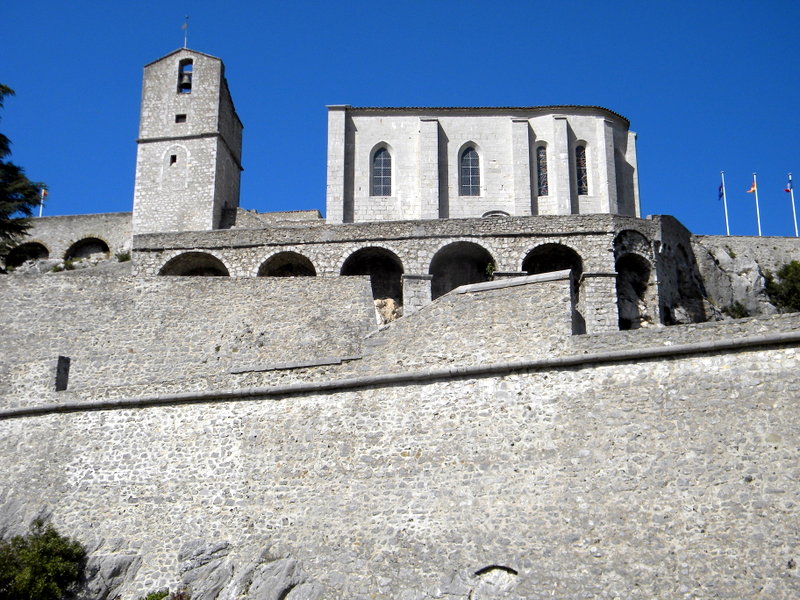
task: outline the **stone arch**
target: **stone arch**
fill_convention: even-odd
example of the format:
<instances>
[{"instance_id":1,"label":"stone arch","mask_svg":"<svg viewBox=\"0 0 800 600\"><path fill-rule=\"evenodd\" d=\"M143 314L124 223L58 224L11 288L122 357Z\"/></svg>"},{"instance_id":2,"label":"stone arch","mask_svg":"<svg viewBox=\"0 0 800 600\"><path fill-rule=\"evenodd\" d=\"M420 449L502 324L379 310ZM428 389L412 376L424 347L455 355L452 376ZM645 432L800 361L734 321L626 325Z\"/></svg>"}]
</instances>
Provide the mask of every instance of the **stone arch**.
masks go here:
<instances>
[{"instance_id":1,"label":"stone arch","mask_svg":"<svg viewBox=\"0 0 800 600\"><path fill-rule=\"evenodd\" d=\"M107 242L97 237L86 237L72 244L64 254L64 260L71 260L87 258L94 254L110 254L110 249Z\"/></svg>"},{"instance_id":2,"label":"stone arch","mask_svg":"<svg viewBox=\"0 0 800 600\"><path fill-rule=\"evenodd\" d=\"M613 244L617 280L616 284L618 312L618 323L621 330L637 329L655 321L654 313L656 300L653 296L652 280L654 276L654 270L652 264L652 244L644 234L635 230L623 230L618 233Z\"/></svg>"},{"instance_id":3,"label":"stone arch","mask_svg":"<svg viewBox=\"0 0 800 600\"><path fill-rule=\"evenodd\" d=\"M258 270L257 276L261 277L265 276L270 277L292 277L313 276L317 275L316 270L311 260L299 253L292 251L284 251L274 254L262 263Z\"/></svg>"},{"instance_id":4,"label":"stone arch","mask_svg":"<svg viewBox=\"0 0 800 600\"><path fill-rule=\"evenodd\" d=\"M616 260L615 267L617 274L616 290L617 294L619 329L624 330L637 329L648 323L652 323L653 319L651 314L650 299L648 294L652 272L651 262L637 253L629 253Z\"/></svg>"},{"instance_id":5,"label":"stone arch","mask_svg":"<svg viewBox=\"0 0 800 600\"><path fill-rule=\"evenodd\" d=\"M613 243L615 260L620 258L624 255L630 253L636 253L648 259L652 254L652 248L651 243L645 235L635 230L624 230L619 232L615 238Z\"/></svg>"},{"instance_id":6,"label":"stone arch","mask_svg":"<svg viewBox=\"0 0 800 600\"><path fill-rule=\"evenodd\" d=\"M514 568L502 565L489 565L474 572L474 578L475 586L473 590L475 598L483 598L504 596L514 588L517 584L518 571ZM470 597L474 597L471 592Z\"/></svg>"},{"instance_id":7,"label":"stone arch","mask_svg":"<svg viewBox=\"0 0 800 600\"><path fill-rule=\"evenodd\" d=\"M211 254L203 252L187 252L175 256L164 264L159 271L158 275L177 276L229 276L229 270L221 260L215 256Z\"/></svg>"},{"instance_id":8,"label":"stone arch","mask_svg":"<svg viewBox=\"0 0 800 600\"><path fill-rule=\"evenodd\" d=\"M431 298L435 299L460 286L489 280L491 271L496 263L488 250L474 242L458 241L446 245L437 251L430 262L429 273L433 276L431 284Z\"/></svg>"},{"instance_id":9,"label":"stone arch","mask_svg":"<svg viewBox=\"0 0 800 600\"><path fill-rule=\"evenodd\" d=\"M404 272L402 263L398 256L390 250L380 247L369 246L357 250L348 256L342 265L340 272L342 276L353 275L370 275L373 296L374 300L392 298L398 305L402 305L402 276Z\"/></svg>"},{"instance_id":10,"label":"stone arch","mask_svg":"<svg viewBox=\"0 0 800 600\"><path fill-rule=\"evenodd\" d=\"M6 257L5 262L6 267L10 268L14 268L18 267L28 260L43 260L49 258L49 250L44 244L37 242L27 242L14 247L10 250Z\"/></svg>"},{"instance_id":11,"label":"stone arch","mask_svg":"<svg viewBox=\"0 0 800 600\"><path fill-rule=\"evenodd\" d=\"M578 294L580 278L583 272L583 260L580 254L571 247L558 243L547 243L537 246L529 251L523 260L521 270L530 274L536 274L570 269L572 273L573 284L576 295Z\"/></svg>"}]
</instances>

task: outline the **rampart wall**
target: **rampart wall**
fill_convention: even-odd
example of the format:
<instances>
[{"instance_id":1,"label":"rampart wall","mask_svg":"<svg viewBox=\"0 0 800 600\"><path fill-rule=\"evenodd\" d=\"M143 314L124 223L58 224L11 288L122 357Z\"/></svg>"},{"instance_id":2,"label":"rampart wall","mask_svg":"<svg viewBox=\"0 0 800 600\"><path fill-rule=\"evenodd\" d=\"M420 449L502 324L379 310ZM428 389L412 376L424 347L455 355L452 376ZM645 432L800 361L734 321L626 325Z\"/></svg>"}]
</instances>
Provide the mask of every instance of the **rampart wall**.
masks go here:
<instances>
[{"instance_id":1,"label":"rampart wall","mask_svg":"<svg viewBox=\"0 0 800 600\"><path fill-rule=\"evenodd\" d=\"M281 584L271 592L304 598L479 598L676 597L795 598L800 588L796 565L799 541L794 508L800 500L798 337L798 315L565 338L561 353L576 362L492 367L489 360L503 355L503 337L471 320L468 327L430 310L428 335L460 331L464 345L491 340L495 351L471 370L447 369L428 379L414 365L404 378L334 388L245 390L225 396L194 394L156 397L151 405L120 399L106 409L0 419L1 490L3 526L23 524L44 510L61 530L85 540L98 558L124 557L130 566L119 589L124 600L187 578L187 566L205 553L206 579L194 581L200 588L211 580L221 597L231 597L254 562ZM391 326L374 335L392 336L412 354L420 333ZM479 293L447 295L455 311L478 301ZM485 293L507 302L531 289L521 286ZM409 366L378 350L370 355L401 372ZM518 340L511 340L505 358L522 355ZM536 357L538 339L527 350Z\"/></svg>"},{"instance_id":2,"label":"rampart wall","mask_svg":"<svg viewBox=\"0 0 800 600\"><path fill-rule=\"evenodd\" d=\"M96 238L106 243L112 255L119 252L130 251L132 242L131 213L104 213L99 214L56 216L31 219L31 227L28 235L23 239L23 243L35 242L44 245L49 252L49 257L53 259L63 259L68 250L75 244L89 238Z\"/></svg>"},{"instance_id":3,"label":"rampart wall","mask_svg":"<svg viewBox=\"0 0 800 600\"><path fill-rule=\"evenodd\" d=\"M185 380L226 371L235 366L284 363L325 357L359 355L363 336L375 327L375 316L367 278L354 277L307 281L289 278L261 278L235 282L226 278L136 278L47 276L0 278L0 311L13 316L0 331L0 344L4 355L0 365L0 396L39 401L53 393L50 362L60 355L71 358L68 390L93 389L99 386L121 386L156 381ZM32 397L26 387L34 382L40 394Z\"/></svg>"},{"instance_id":4,"label":"rampart wall","mask_svg":"<svg viewBox=\"0 0 800 600\"><path fill-rule=\"evenodd\" d=\"M326 225L309 229L303 226L262 229L236 229L208 232L187 232L172 234L152 234L137 236L134 245L137 273L153 275L173 256L188 250L208 250L222 259L232 276L251 277L256 275L261 264L272 254L279 251L296 250L310 258L319 275L338 275L345 258L362 247L379 246L392 250L401 260L406 273L427 273L433 256L440 247L461 240L474 240L485 246L495 259L498 271L520 271L526 252L541 243L562 243L575 249L585 259L584 271L608 270L614 232L631 228L650 238L656 237L661 221L604 215L580 215L582 216L430 220Z\"/></svg>"}]
</instances>

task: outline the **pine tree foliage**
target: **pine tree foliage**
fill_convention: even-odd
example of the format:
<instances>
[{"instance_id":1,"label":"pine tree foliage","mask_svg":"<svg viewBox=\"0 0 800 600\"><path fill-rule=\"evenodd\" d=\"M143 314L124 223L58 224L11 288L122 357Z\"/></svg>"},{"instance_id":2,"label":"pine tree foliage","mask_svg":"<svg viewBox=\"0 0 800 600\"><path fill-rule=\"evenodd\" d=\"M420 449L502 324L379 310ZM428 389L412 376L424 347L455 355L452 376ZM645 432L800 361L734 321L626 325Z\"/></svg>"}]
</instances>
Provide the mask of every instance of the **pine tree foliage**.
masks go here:
<instances>
[{"instance_id":1,"label":"pine tree foliage","mask_svg":"<svg viewBox=\"0 0 800 600\"><path fill-rule=\"evenodd\" d=\"M800 262L795 260L783 265L776 273L777 277L770 273L767 273L766 289L771 301L779 308L788 312L796 312L800 311Z\"/></svg>"},{"instance_id":2,"label":"pine tree foliage","mask_svg":"<svg viewBox=\"0 0 800 600\"><path fill-rule=\"evenodd\" d=\"M39 205L41 184L30 181L25 175L23 169L8 160L11 153L10 148L10 140L0 132L0 255L2 255L22 237L30 226L26 217L31 217L35 208ZM0 83L0 108L3 107L5 98L15 94L12 89Z\"/></svg>"},{"instance_id":3,"label":"pine tree foliage","mask_svg":"<svg viewBox=\"0 0 800 600\"><path fill-rule=\"evenodd\" d=\"M46 524L42 519L36 519L31 525L29 533L24 536L16 536L7 541L0 541L0 600L60 600L67 597L81 579L85 562L86 550L80 543L59 534L51 524Z\"/></svg>"}]
</instances>

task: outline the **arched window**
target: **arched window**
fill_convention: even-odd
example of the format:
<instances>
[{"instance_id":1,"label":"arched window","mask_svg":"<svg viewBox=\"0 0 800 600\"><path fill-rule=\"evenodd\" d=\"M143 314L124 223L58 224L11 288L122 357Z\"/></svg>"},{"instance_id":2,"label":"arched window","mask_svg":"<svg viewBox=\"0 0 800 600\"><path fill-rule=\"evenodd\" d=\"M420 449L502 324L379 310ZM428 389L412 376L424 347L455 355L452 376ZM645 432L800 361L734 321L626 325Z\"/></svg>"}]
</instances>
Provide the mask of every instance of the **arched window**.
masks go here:
<instances>
[{"instance_id":1,"label":"arched window","mask_svg":"<svg viewBox=\"0 0 800 600\"><path fill-rule=\"evenodd\" d=\"M460 161L460 170L459 195L464 196L480 196L480 178L479 157L477 151L472 146L468 146L463 150Z\"/></svg>"},{"instance_id":2,"label":"arched window","mask_svg":"<svg viewBox=\"0 0 800 600\"><path fill-rule=\"evenodd\" d=\"M192 87L193 59L183 59L179 62L178 83L178 93L191 93Z\"/></svg>"},{"instance_id":3,"label":"arched window","mask_svg":"<svg viewBox=\"0 0 800 600\"><path fill-rule=\"evenodd\" d=\"M577 191L578 195L588 195L588 177L586 157L586 149L584 145L580 145L575 148L576 179L577 187Z\"/></svg>"},{"instance_id":4,"label":"arched window","mask_svg":"<svg viewBox=\"0 0 800 600\"><path fill-rule=\"evenodd\" d=\"M536 150L537 185L537 196L548 196L548 182L547 157L546 148L543 146L539 146Z\"/></svg>"},{"instance_id":5,"label":"arched window","mask_svg":"<svg viewBox=\"0 0 800 600\"><path fill-rule=\"evenodd\" d=\"M371 196L392 196L391 173L392 168L391 161L391 155L387 148L380 148L373 154L372 165L371 190Z\"/></svg>"}]
</instances>

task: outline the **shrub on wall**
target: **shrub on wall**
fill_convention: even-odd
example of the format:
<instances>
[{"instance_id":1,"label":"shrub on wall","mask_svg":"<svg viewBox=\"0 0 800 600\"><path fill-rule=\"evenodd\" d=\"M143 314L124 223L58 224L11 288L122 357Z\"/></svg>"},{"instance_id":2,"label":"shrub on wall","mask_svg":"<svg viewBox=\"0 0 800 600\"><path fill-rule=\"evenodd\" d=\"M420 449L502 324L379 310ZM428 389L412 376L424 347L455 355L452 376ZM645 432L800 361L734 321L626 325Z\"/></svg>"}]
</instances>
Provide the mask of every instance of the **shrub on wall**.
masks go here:
<instances>
[{"instance_id":1,"label":"shrub on wall","mask_svg":"<svg viewBox=\"0 0 800 600\"><path fill-rule=\"evenodd\" d=\"M192 599L187 591L182 589L170 594L168 589L162 590L150 593L143 597L140 597L139 600L190 600Z\"/></svg>"},{"instance_id":2,"label":"shrub on wall","mask_svg":"<svg viewBox=\"0 0 800 600\"><path fill-rule=\"evenodd\" d=\"M28 534L0 541L0 600L59 600L67 597L75 588L82 576L87 551L79 542L60 535L51 524L45 524L43 520L37 519L32 522Z\"/></svg>"},{"instance_id":3,"label":"shrub on wall","mask_svg":"<svg viewBox=\"0 0 800 600\"><path fill-rule=\"evenodd\" d=\"M782 266L775 275L768 272L766 275L766 290L772 303L782 310L794 312L800 311L800 261L793 260L789 263Z\"/></svg>"}]
</instances>

